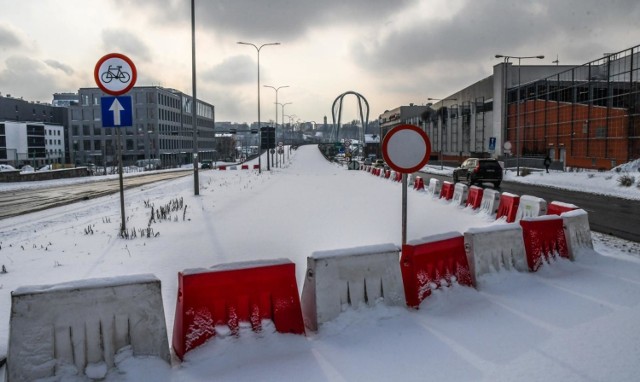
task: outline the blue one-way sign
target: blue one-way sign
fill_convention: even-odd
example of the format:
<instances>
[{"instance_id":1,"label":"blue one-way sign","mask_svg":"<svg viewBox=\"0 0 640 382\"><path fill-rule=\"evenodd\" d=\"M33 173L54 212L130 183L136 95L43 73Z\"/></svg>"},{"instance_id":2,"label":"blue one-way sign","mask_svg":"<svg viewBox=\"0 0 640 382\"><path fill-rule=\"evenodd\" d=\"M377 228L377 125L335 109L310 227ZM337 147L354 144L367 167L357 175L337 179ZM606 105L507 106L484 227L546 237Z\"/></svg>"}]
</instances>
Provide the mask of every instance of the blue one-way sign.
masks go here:
<instances>
[{"instance_id":1,"label":"blue one-way sign","mask_svg":"<svg viewBox=\"0 0 640 382\"><path fill-rule=\"evenodd\" d=\"M130 96L120 96L118 97L101 97L101 101L102 123L103 127L125 127L132 126L132 101Z\"/></svg>"}]
</instances>

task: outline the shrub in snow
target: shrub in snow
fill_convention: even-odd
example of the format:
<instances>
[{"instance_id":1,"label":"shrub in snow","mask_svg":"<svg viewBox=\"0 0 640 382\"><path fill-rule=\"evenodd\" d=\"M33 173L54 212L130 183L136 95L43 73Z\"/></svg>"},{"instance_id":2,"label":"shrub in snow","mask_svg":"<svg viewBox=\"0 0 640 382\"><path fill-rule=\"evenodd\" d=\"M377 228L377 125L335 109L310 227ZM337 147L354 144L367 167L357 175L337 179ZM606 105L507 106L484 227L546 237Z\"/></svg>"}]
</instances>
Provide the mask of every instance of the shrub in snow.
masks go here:
<instances>
[{"instance_id":1,"label":"shrub in snow","mask_svg":"<svg viewBox=\"0 0 640 382\"><path fill-rule=\"evenodd\" d=\"M618 185L628 187L634 184L635 180L635 178L634 177L627 174L621 176L617 179Z\"/></svg>"}]
</instances>

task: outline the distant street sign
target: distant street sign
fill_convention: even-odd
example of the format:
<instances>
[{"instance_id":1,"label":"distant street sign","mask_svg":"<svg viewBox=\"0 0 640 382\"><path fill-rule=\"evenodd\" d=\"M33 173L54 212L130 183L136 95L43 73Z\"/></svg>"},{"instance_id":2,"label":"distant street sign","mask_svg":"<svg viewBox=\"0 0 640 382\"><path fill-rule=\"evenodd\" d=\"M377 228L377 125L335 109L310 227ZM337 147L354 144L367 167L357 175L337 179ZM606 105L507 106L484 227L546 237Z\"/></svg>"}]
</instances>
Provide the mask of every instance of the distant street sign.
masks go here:
<instances>
[{"instance_id":1,"label":"distant street sign","mask_svg":"<svg viewBox=\"0 0 640 382\"><path fill-rule=\"evenodd\" d=\"M496 147L496 137L490 137L489 140L489 149L490 151L494 151Z\"/></svg>"},{"instance_id":2,"label":"distant street sign","mask_svg":"<svg viewBox=\"0 0 640 382\"><path fill-rule=\"evenodd\" d=\"M426 133L418 127L413 125L404 124L394 127L385 135L382 147L383 158L392 169L403 174L412 173L419 170L428 162L431 151L431 143Z\"/></svg>"},{"instance_id":3,"label":"distant street sign","mask_svg":"<svg viewBox=\"0 0 640 382\"><path fill-rule=\"evenodd\" d=\"M111 53L102 57L97 63L94 70L94 78L99 88L106 93L114 96L118 96L127 93L135 85L137 78L137 71L133 62L127 57L118 53Z\"/></svg>"},{"instance_id":4,"label":"distant street sign","mask_svg":"<svg viewBox=\"0 0 640 382\"><path fill-rule=\"evenodd\" d=\"M122 96L120 97L101 97L102 126L106 128L109 127L125 127L132 126L132 100L130 96Z\"/></svg>"}]
</instances>

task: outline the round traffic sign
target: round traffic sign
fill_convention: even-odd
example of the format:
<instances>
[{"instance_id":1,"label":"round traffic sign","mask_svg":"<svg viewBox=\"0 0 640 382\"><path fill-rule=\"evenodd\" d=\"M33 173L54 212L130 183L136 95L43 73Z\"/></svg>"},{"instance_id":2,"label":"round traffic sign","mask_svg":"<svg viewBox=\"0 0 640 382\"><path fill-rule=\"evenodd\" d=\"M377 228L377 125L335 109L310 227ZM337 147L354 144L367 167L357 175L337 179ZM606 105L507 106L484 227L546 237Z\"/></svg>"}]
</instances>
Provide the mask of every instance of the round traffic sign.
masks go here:
<instances>
[{"instance_id":1,"label":"round traffic sign","mask_svg":"<svg viewBox=\"0 0 640 382\"><path fill-rule=\"evenodd\" d=\"M118 96L126 93L133 88L137 79L137 71L133 61L126 56L118 53L111 53L102 57L97 63L94 70L94 78L99 88L106 93L114 96Z\"/></svg>"},{"instance_id":2,"label":"round traffic sign","mask_svg":"<svg viewBox=\"0 0 640 382\"><path fill-rule=\"evenodd\" d=\"M431 152L431 143L426 133L418 127L413 125L404 124L392 128L384 137L382 148L383 157L387 164L394 170L401 173L411 173L417 171L428 163Z\"/></svg>"}]
</instances>

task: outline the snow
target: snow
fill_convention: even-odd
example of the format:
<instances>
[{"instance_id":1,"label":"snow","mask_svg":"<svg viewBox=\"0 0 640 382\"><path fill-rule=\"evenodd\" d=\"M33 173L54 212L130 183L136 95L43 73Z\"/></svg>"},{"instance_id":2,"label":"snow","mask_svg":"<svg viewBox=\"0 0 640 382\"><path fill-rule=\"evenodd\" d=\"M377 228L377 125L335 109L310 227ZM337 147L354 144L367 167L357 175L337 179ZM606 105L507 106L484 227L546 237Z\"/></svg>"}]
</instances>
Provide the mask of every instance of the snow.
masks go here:
<instances>
[{"instance_id":1,"label":"snow","mask_svg":"<svg viewBox=\"0 0 640 382\"><path fill-rule=\"evenodd\" d=\"M305 336L275 333L266 322L260 334L244 328L238 336L219 336L186 354L184 362L173 361L172 366L155 357L136 357L130 348L119 349L115 368L107 371L102 363L88 364L85 374L108 381L177 381L302 380L306 381L403 380L491 381L590 380L636 381L640 368L638 361L640 337L640 244L594 233L594 250L583 250L573 262L558 258L532 274L504 270L478 277L477 289L458 286L435 291L417 310L385 306L347 308L340 316ZM150 210L145 203L163 206L182 198L187 208L184 221L182 211L171 212L168 219L152 222L153 235L125 240L117 236L120 223L119 196L115 195L25 215L0 220L0 263L8 272L0 275L0 355L7 352L11 292L28 286L67 283L83 284L83 280L135 277L151 273L161 280L167 331L171 339L176 301L178 272L234 263L289 259L295 263L299 291L304 281L307 255L324 251L349 252L354 248L401 243L401 184L325 162L314 145L293 150L289 167L261 172L236 170L200 172L200 196L194 196L191 176L124 191L128 230L148 228ZM407 240L505 225L501 221L409 189ZM517 179L601 193L617 193L616 173L536 173ZM58 380L87 380L73 375L75 370L60 368ZM627 199L640 199L640 190L635 185L623 191ZM37 187L71 181L61 179ZM10 189L12 185L0 184L0 190ZM94 234L84 233L90 225Z\"/></svg>"}]
</instances>

